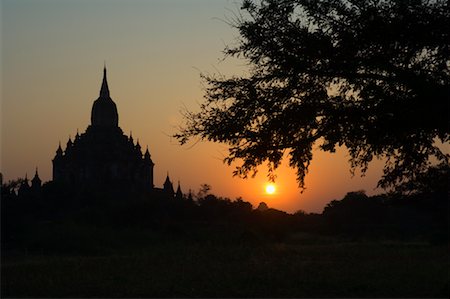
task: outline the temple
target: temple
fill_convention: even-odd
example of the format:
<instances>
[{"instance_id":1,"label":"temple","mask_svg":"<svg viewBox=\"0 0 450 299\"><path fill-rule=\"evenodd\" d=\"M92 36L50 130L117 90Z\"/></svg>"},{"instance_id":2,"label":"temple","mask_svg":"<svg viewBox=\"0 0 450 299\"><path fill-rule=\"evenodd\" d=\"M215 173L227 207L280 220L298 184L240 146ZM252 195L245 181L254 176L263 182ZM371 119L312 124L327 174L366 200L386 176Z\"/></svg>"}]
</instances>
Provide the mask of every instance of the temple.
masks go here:
<instances>
[{"instance_id":1,"label":"temple","mask_svg":"<svg viewBox=\"0 0 450 299\"><path fill-rule=\"evenodd\" d=\"M106 66L103 71L103 78L98 99L94 101L91 114L91 123L84 133L77 133L73 140L69 138L64 151L59 144L53 162L53 181L82 188L93 188L117 186L125 186L134 190L158 190L167 192L174 197L173 184L167 176L163 189L155 188L153 174L154 164L147 146L144 155L138 140L135 144L132 136L125 135L119 126L119 117L116 105L110 96L107 78Z\"/></svg>"}]
</instances>

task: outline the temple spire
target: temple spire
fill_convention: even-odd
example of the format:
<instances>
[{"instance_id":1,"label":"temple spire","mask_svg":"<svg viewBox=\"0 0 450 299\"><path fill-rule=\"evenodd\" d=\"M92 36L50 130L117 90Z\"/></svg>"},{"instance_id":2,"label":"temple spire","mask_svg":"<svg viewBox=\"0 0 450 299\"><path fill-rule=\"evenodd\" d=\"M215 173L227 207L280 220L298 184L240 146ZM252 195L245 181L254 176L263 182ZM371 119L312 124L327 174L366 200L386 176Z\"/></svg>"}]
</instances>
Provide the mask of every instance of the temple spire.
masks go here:
<instances>
[{"instance_id":1,"label":"temple spire","mask_svg":"<svg viewBox=\"0 0 450 299\"><path fill-rule=\"evenodd\" d=\"M172 182L171 182L169 177L169 173L167 171L167 176L165 181L163 185L163 189L166 193L168 195L171 197L173 197L175 192L174 191Z\"/></svg>"},{"instance_id":2,"label":"temple spire","mask_svg":"<svg viewBox=\"0 0 450 299\"><path fill-rule=\"evenodd\" d=\"M180 200L184 199L183 198L183 194L181 190L180 181L178 181L178 185L177 190L175 195L175 199L176 198Z\"/></svg>"},{"instance_id":3,"label":"temple spire","mask_svg":"<svg viewBox=\"0 0 450 299\"><path fill-rule=\"evenodd\" d=\"M150 159L150 152L149 154L148 145L147 147L144 155L146 159Z\"/></svg>"},{"instance_id":4,"label":"temple spire","mask_svg":"<svg viewBox=\"0 0 450 299\"><path fill-rule=\"evenodd\" d=\"M100 93L100 97L108 97L110 96L109 91L107 80L107 74L106 65L104 65L103 75L103 79L101 88Z\"/></svg>"},{"instance_id":5,"label":"temple spire","mask_svg":"<svg viewBox=\"0 0 450 299\"><path fill-rule=\"evenodd\" d=\"M38 173L38 169L36 166L36 171L33 179L32 180L32 188L36 190L40 189L40 188L42 184L42 182L40 178L39 177Z\"/></svg>"}]
</instances>

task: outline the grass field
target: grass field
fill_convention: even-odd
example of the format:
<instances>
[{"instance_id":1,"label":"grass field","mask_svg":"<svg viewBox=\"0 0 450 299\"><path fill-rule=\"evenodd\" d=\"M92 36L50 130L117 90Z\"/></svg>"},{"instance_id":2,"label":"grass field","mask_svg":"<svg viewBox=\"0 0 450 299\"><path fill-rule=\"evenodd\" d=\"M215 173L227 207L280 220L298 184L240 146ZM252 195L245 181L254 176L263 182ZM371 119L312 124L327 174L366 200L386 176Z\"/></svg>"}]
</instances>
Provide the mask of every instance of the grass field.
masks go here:
<instances>
[{"instance_id":1,"label":"grass field","mask_svg":"<svg viewBox=\"0 0 450 299\"><path fill-rule=\"evenodd\" d=\"M44 248L30 252L24 250L2 253L2 297L448 297L449 275L448 246L434 246L419 242L366 241L350 242L343 240L303 234L292 235L282 241L239 241L215 236L210 233L191 235L173 233L168 236L162 233L148 232L134 232L123 230L115 234L114 247L107 243L112 237L100 231L90 233L77 249L76 243L81 239L70 235L54 237L60 240L59 246L75 248L74 252L54 254Z\"/></svg>"}]
</instances>

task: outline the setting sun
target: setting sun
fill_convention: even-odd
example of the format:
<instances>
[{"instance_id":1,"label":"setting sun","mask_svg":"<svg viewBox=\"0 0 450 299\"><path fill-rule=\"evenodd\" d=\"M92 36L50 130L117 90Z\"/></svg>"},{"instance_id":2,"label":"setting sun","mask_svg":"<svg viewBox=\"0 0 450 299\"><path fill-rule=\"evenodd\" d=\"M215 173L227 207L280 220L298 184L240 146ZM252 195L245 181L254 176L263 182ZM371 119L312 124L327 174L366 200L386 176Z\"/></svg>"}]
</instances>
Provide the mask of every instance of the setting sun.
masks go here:
<instances>
[{"instance_id":1,"label":"setting sun","mask_svg":"<svg viewBox=\"0 0 450 299\"><path fill-rule=\"evenodd\" d=\"M276 190L276 189L275 185L271 184L267 184L269 185L266 185L265 190L267 194L274 194Z\"/></svg>"}]
</instances>

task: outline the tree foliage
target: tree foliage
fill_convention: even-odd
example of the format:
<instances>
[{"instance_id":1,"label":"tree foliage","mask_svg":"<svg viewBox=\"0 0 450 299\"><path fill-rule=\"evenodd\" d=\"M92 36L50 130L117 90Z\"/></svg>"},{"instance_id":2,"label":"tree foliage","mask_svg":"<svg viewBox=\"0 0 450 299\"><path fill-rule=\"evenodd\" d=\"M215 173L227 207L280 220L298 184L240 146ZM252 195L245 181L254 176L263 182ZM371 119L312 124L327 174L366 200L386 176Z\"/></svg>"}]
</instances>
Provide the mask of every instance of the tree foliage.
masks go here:
<instances>
[{"instance_id":1,"label":"tree foliage","mask_svg":"<svg viewBox=\"0 0 450 299\"><path fill-rule=\"evenodd\" d=\"M233 24L239 31L240 37L235 45L225 48L225 55L245 59L249 64L249 75L244 77L203 76L207 83L205 99L198 112L185 111L186 123L175 136L183 144L194 138L229 144L229 154L224 162L242 161L233 174L245 177L251 173L255 174L257 166L267 162L270 180L275 178L274 172L285 154L289 157L290 166L296 169L298 182L304 189L304 179L316 148L332 153L340 145L348 149L351 170L361 169L363 174L374 157L385 159L384 174L378 184L382 187L397 186L422 174L434 163L448 164L449 154L445 150L450 140L449 109L450 81L449 34L450 13L448 1L405 0L401 1L377 0L245 0Z\"/></svg>"}]
</instances>

